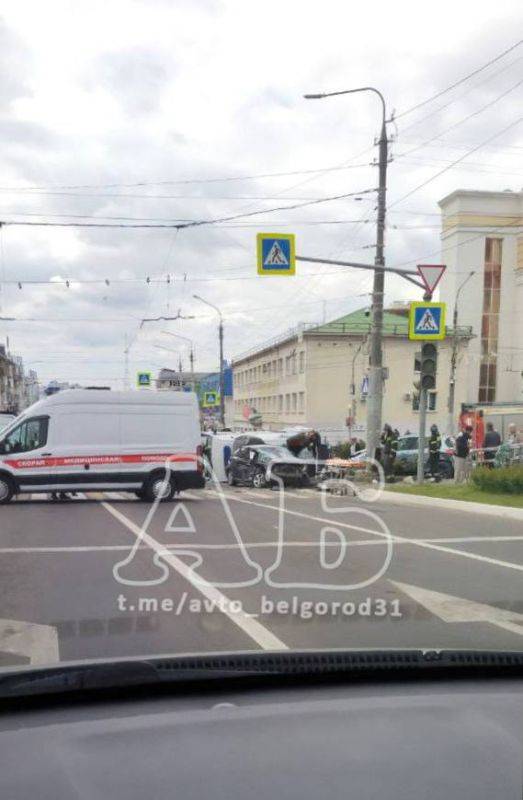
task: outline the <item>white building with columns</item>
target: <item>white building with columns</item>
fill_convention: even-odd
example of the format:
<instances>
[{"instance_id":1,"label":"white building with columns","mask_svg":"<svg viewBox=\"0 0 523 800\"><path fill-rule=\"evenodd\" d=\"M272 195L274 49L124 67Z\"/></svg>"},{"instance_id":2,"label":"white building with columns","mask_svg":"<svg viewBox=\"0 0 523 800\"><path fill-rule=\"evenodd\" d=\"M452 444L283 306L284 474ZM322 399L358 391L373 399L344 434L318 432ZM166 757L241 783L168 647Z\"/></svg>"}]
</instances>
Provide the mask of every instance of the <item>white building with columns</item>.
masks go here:
<instances>
[{"instance_id":1,"label":"white building with columns","mask_svg":"<svg viewBox=\"0 0 523 800\"><path fill-rule=\"evenodd\" d=\"M502 191L501 192L456 190L439 202L442 214L442 262L448 266L440 291L441 300L446 302L450 321L460 286L473 273L459 295L458 306L458 325L471 326L474 337L460 357L466 361L467 381L467 403L523 402L523 192Z\"/></svg>"}]
</instances>

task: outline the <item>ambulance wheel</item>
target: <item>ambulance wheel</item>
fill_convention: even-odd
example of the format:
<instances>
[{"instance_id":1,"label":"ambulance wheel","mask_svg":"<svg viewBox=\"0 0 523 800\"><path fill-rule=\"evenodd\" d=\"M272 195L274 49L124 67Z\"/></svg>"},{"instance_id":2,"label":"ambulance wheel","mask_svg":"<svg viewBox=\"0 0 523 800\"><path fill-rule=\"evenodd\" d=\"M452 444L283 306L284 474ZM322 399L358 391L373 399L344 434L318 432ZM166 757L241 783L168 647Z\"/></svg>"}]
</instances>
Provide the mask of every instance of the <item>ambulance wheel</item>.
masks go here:
<instances>
[{"instance_id":1,"label":"ambulance wheel","mask_svg":"<svg viewBox=\"0 0 523 800\"><path fill-rule=\"evenodd\" d=\"M153 502L158 499L163 502L173 499L176 491L176 488L171 478L166 486L165 473L157 472L148 477L144 484L143 491L145 499L149 502Z\"/></svg>"},{"instance_id":2,"label":"ambulance wheel","mask_svg":"<svg viewBox=\"0 0 523 800\"><path fill-rule=\"evenodd\" d=\"M15 486L11 478L4 474L0 474L0 504L7 504L12 498L15 493Z\"/></svg>"}]
</instances>

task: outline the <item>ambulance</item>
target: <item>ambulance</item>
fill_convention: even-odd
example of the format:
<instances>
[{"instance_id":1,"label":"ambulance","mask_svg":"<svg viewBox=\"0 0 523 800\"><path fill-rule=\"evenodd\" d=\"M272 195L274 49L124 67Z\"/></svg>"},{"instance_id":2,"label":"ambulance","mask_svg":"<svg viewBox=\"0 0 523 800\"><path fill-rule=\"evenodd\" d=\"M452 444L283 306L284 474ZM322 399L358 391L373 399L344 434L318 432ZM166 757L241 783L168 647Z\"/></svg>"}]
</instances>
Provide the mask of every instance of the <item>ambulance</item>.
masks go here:
<instances>
[{"instance_id":1,"label":"ambulance","mask_svg":"<svg viewBox=\"0 0 523 800\"><path fill-rule=\"evenodd\" d=\"M205 484L201 454L198 399L193 392L122 391L73 389L61 391L30 406L0 433L0 503L6 504L16 494L100 490L121 490L134 492L138 498L152 502L156 499L171 500L180 490L204 488Z\"/></svg>"}]
</instances>

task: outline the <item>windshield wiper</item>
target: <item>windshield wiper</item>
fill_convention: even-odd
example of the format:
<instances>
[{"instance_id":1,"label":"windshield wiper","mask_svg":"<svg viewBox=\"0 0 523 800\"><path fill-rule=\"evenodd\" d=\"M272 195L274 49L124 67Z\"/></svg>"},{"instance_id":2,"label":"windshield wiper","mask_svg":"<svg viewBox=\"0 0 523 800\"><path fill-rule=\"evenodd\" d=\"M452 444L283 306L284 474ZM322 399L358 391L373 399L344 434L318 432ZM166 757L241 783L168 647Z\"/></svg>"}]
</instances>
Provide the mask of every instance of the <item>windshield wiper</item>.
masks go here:
<instances>
[{"instance_id":1,"label":"windshield wiper","mask_svg":"<svg viewBox=\"0 0 523 800\"><path fill-rule=\"evenodd\" d=\"M359 651L344 650L243 653L221 653L198 656L191 655L142 658L108 661L77 662L36 669L18 668L6 674L0 674L0 699L130 687L185 684L191 682L221 682L249 678L269 678L370 677L411 677L413 672L426 675L444 673L455 675L474 674L523 675L523 651L435 650L422 649L390 650L376 649Z\"/></svg>"}]
</instances>

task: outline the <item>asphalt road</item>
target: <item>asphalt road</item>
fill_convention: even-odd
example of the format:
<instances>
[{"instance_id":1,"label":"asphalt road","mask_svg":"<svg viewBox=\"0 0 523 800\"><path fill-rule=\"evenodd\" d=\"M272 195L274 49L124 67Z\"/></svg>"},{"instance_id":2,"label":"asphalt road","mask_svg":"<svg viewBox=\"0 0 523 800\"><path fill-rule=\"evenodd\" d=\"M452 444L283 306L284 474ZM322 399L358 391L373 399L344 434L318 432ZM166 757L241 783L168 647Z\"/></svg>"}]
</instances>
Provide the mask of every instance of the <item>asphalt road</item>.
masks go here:
<instances>
[{"instance_id":1,"label":"asphalt road","mask_svg":"<svg viewBox=\"0 0 523 800\"><path fill-rule=\"evenodd\" d=\"M523 645L523 524L519 521L471 513L326 496L313 489L287 491L283 499L277 491L225 487L223 494L213 489L185 493L178 502L150 506L125 493L91 493L56 505L43 496L28 496L0 508L0 665L133 655L292 648L438 647L520 649Z\"/></svg>"}]
</instances>

